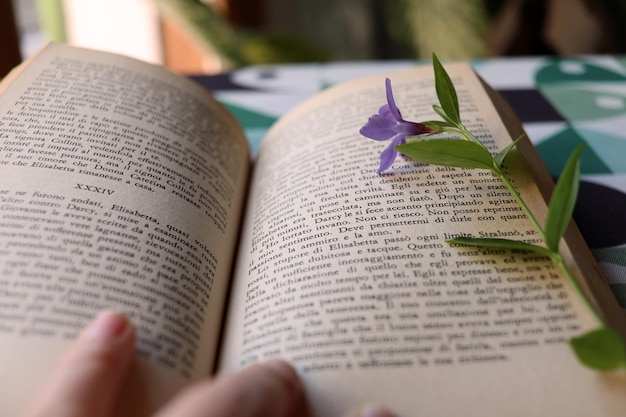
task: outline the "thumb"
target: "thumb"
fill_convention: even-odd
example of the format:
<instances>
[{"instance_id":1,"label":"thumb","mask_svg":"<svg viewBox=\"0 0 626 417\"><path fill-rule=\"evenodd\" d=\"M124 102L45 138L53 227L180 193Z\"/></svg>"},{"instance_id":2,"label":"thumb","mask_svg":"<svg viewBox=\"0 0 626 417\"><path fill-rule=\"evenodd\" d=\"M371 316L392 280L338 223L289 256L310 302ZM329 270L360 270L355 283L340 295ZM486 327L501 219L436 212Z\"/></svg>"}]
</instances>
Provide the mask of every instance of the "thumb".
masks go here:
<instances>
[{"instance_id":1,"label":"thumb","mask_svg":"<svg viewBox=\"0 0 626 417\"><path fill-rule=\"evenodd\" d=\"M169 404L159 413L157 417L234 417L290 417L302 415L305 402L301 385L295 370L288 364L280 360L271 360L262 364L256 364L238 372L221 376L209 381L204 381L186 390Z\"/></svg>"},{"instance_id":2,"label":"thumb","mask_svg":"<svg viewBox=\"0 0 626 417\"><path fill-rule=\"evenodd\" d=\"M99 315L82 333L58 364L41 394L35 402L31 412L27 413L26 417L112 417L124 379L129 370L134 351L135 331L127 317L120 313L112 312L104 312Z\"/></svg>"}]
</instances>

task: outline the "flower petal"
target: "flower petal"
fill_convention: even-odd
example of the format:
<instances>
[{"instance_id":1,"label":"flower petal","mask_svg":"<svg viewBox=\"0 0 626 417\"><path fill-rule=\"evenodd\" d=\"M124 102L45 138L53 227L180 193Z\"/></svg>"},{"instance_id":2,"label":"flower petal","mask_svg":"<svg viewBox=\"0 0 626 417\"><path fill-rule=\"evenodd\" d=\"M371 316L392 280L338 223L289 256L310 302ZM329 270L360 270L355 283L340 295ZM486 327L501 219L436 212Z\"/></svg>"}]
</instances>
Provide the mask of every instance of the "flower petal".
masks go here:
<instances>
[{"instance_id":1,"label":"flower petal","mask_svg":"<svg viewBox=\"0 0 626 417\"><path fill-rule=\"evenodd\" d=\"M379 168L377 172L380 174L386 170L392 165L396 158L399 152L395 148L395 146L406 143L406 138L402 135L396 135L391 141L389 145L381 152L380 157L380 161Z\"/></svg>"},{"instance_id":2,"label":"flower petal","mask_svg":"<svg viewBox=\"0 0 626 417\"><path fill-rule=\"evenodd\" d=\"M401 145L406 143L406 137L405 135L400 133L401 134L398 134L394 137L392 138L391 143L394 146Z\"/></svg>"},{"instance_id":3,"label":"flower petal","mask_svg":"<svg viewBox=\"0 0 626 417\"><path fill-rule=\"evenodd\" d=\"M378 114L383 117L394 123L397 123L398 121L395 117L390 108L388 104L386 104L379 108Z\"/></svg>"},{"instance_id":4,"label":"flower petal","mask_svg":"<svg viewBox=\"0 0 626 417\"><path fill-rule=\"evenodd\" d=\"M391 80L387 77L385 81L386 89L386 95L389 109L394 117L397 121L403 121L400 111L396 105L393 95L391 84Z\"/></svg>"},{"instance_id":5,"label":"flower petal","mask_svg":"<svg viewBox=\"0 0 626 417\"><path fill-rule=\"evenodd\" d=\"M395 128L397 127L397 123L389 120L377 114L371 116L366 124L360 129L360 133L365 136L371 139L378 140L386 140L392 137L397 134Z\"/></svg>"},{"instance_id":6,"label":"flower petal","mask_svg":"<svg viewBox=\"0 0 626 417\"><path fill-rule=\"evenodd\" d=\"M380 163L377 172L379 174L383 173L386 170L393 164L398 153L398 152L394 147L393 143L386 148L381 152L380 157Z\"/></svg>"}]
</instances>

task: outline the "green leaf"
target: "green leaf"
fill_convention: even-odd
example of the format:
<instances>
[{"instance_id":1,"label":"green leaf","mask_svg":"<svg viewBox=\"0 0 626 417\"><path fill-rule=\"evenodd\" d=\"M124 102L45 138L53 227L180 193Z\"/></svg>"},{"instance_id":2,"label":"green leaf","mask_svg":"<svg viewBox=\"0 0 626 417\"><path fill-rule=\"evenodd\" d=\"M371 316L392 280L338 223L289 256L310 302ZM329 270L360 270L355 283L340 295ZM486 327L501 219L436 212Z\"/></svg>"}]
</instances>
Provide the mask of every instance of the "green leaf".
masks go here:
<instances>
[{"instance_id":1,"label":"green leaf","mask_svg":"<svg viewBox=\"0 0 626 417\"><path fill-rule=\"evenodd\" d=\"M509 152L514 148L517 144L525 135L523 132L519 137L508 146L496 155L494 158L498 167L502 167L501 166Z\"/></svg>"},{"instance_id":2,"label":"green leaf","mask_svg":"<svg viewBox=\"0 0 626 417\"><path fill-rule=\"evenodd\" d=\"M396 146L395 149L408 156L419 161L434 165L439 165L464 168L479 168L493 170L493 159L490 153L483 147L475 143L457 139L438 139L434 140L423 140Z\"/></svg>"},{"instance_id":3,"label":"green leaf","mask_svg":"<svg viewBox=\"0 0 626 417\"><path fill-rule=\"evenodd\" d=\"M507 249L519 249L529 251L537 252L549 257L550 253L546 248L521 241L497 238L477 238L464 236L460 236L453 239L447 240L448 243L468 245L472 246L496 248Z\"/></svg>"},{"instance_id":4,"label":"green leaf","mask_svg":"<svg viewBox=\"0 0 626 417\"><path fill-rule=\"evenodd\" d=\"M602 326L581 336L572 338L570 344L580 362L590 368L597 370L614 370L619 368L623 368L626 364L626 352L623 340L619 333L608 327Z\"/></svg>"},{"instance_id":5,"label":"green leaf","mask_svg":"<svg viewBox=\"0 0 626 417\"><path fill-rule=\"evenodd\" d=\"M460 123L460 114L458 100L455 88L449 76L434 52L432 58L435 77L435 84L437 96L442 107L450 119L457 124Z\"/></svg>"},{"instance_id":6,"label":"green leaf","mask_svg":"<svg viewBox=\"0 0 626 417\"><path fill-rule=\"evenodd\" d=\"M549 205L545 228L545 242L548 248L554 252L558 251L559 242L565 231L572 215L574 208L579 188L580 166L579 156L585 144L580 144L574 151L568 160L557 182L552 196Z\"/></svg>"},{"instance_id":7,"label":"green leaf","mask_svg":"<svg viewBox=\"0 0 626 417\"><path fill-rule=\"evenodd\" d=\"M442 107L437 105L433 105L433 110L444 119L444 121L453 127L458 127L459 123L455 122L447 115L445 111Z\"/></svg>"}]
</instances>

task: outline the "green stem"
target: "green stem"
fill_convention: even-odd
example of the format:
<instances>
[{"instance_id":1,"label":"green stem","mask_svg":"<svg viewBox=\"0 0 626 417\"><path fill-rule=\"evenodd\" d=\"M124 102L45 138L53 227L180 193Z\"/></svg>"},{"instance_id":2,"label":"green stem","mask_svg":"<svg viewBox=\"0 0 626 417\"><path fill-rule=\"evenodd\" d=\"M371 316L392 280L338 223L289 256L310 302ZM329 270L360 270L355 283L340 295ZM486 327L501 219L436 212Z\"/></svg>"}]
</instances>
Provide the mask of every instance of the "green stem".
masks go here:
<instances>
[{"instance_id":1,"label":"green stem","mask_svg":"<svg viewBox=\"0 0 626 417\"><path fill-rule=\"evenodd\" d=\"M550 251L550 256L553 261L566 277L575 292L584 303L599 324L603 324L604 322L594 307L590 302L578 284L574 279L565 262L561 254L557 251ZM498 167L494 167L493 171L507 187L537 231L544 242L546 241L545 233L530 210L527 206L522 198L509 180Z\"/></svg>"},{"instance_id":2,"label":"green stem","mask_svg":"<svg viewBox=\"0 0 626 417\"><path fill-rule=\"evenodd\" d=\"M491 171L498 177L507 188L538 233L545 244L546 240L545 232L537 220L511 182L504 174L500 168L494 161ZM568 269L562 256L559 252L550 250L550 257L556 265L564 274L577 295L582 299L584 303L597 321L602 325L603 321L594 307L590 302ZM478 144L488 151L484 144L479 140L461 124L456 126L444 128L443 131L460 135L464 139Z\"/></svg>"},{"instance_id":3,"label":"green stem","mask_svg":"<svg viewBox=\"0 0 626 417\"><path fill-rule=\"evenodd\" d=\"M550 256L553 261L566 277L568 281L573 288L575 292L584 303L599 324L605 323L594 307L590 302L578 284L574 279L565 262L561 254L557 251L550 251ZM500 168L494 162L494 166L491 171L501 180L518 203L523 211L531 222L543 241L546 242L546 238L544 230L539 224L537 220L528 207L511 182L504 174ZM462 136L465 140L472 141L479 144L487 150L483 143L478 139L462 125L457 128L444 129L450 132L456 133Z\"/></svg>"},{"instance_id":4,"label":"green stem","mask_svg":"<svg viewBox=\"0 0 626 417\"><path fill-rule=\"evenodd\" d=\"M515 199L540 236L545 244L546 238L544 231L533 214L530 210L509 179L504 174L500 168L494 163L492 171L502 182L507 188L511 194ZM583 301L596 320L602 325L603 321L578 284L574 279L566 265L562 256L558 251L550 251L551 259L564 274L576 293ZM458 134L466 140L480 144L484 149L488 150L481 141L480 141L462 125L456 127L443 129L445 131Z\"/></svg>"},{"instance_id":5,"label":"green stem","mask_svg":"<svg viewBox=\"0 0 626 417\"><path fill-rule=\"evenodd\" d=\"M599 324L603 324L604 322L594 307L590 302L578 284L574 279L565 262L561 254L557 251L550 251L550 256L553 261L566 277L575 292L584 303ZM528 218L531 222L545 244L546 240L545 232L541 227L534 216L510 181L498 167L494 166L492 171L496 174L509 190L512 195L518 203Z\"/></svg>"},{"instance_id":6,"label":"green stem","mask_svg":"<svg viewBox=\"0 0 626 417\"><path fill-rule=\"evenodd\" d=\"M563 258L560 253L556 252L551 252L551 257L553 261L561 270L564 274L576 293L586 306L592 314L598 323L602 325L604 322L593 305L590 302L584 293L582 289L574 279L571 273L567 267Z\"/></svg>"},{"instance_id":7,"label":"green stem","mask_svg":"<svg viewBox=\"0 0 626 417\"><path fill-rule=\"evenodd\" d=\"M513 185L500 169L495 166L492 170L505 185L510 192L533 225L536 230L539 234L541 238L545 244L546 238L545 233L543 229L539 224L537 220L528 207Z\"/></svg>"}]
</instances>

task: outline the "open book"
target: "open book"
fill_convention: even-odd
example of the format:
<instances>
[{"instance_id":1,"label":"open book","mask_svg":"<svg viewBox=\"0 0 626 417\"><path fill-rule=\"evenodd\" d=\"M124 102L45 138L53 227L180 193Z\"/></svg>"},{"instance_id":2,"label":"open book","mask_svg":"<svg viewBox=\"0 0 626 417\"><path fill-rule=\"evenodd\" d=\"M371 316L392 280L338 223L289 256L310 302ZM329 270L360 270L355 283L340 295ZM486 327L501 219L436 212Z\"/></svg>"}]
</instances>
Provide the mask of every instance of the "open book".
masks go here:
<instances>
[{"instance_id":1,"label":"open book","mask_svg":"<svg viewBox=\"0 0 626 417\"><path fill-rule=\"evenodd\" d=\"M336 416L364 402L384 405L404 416L619 416L626 410L626 376L589 371L577 361L566 340L596 326L593 318L549 259L528 252L452 247L444 241L458 235L513 237L536 243L538 236L500 183L486 172L428 166L399 158L388 175L375 174L382 144L362 138L357 130L385 101L384 76L392 77L396 99L407 120L435 119L431 106L436 101L431 67L422 67L359 80L328 89L287 114L271 129L254 161L237 121L202 88L161 68L119 56L53 44L6 78L0 88L0 371L0 416L18 415L69 342L98 311L111 308L127 312L139 330L137 357L119 415L145 416L192 381L276 356L294 362L304 383L313 412L318 416ZM464 120L493 150L505 148L522 129L505 104L463 63L446 66L459 92ZM625 335L622 313L575 226L571 225L564 246L570 268L604 318ZM507 159L507 169L532 210L544 216L552 182L527 139Z\"/></svg>"}]
</instances>

